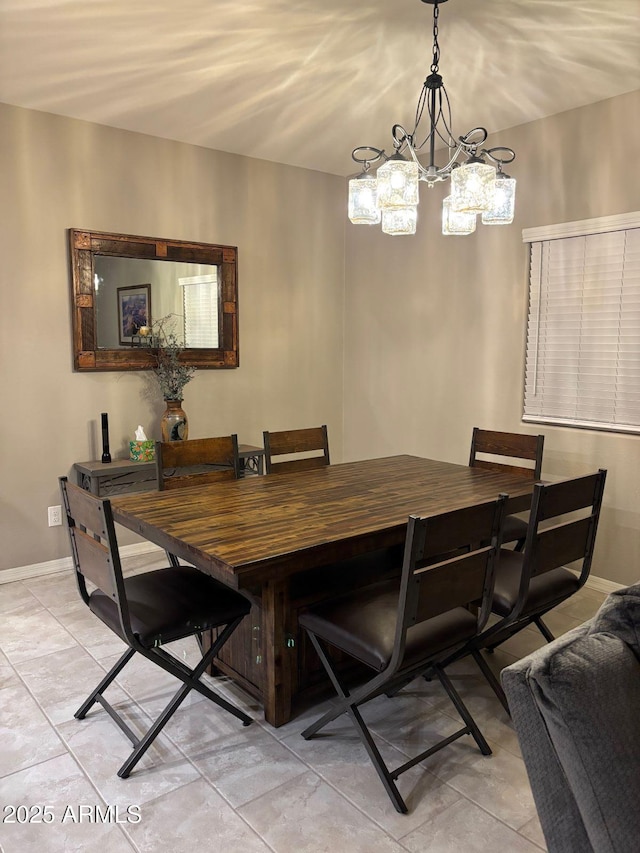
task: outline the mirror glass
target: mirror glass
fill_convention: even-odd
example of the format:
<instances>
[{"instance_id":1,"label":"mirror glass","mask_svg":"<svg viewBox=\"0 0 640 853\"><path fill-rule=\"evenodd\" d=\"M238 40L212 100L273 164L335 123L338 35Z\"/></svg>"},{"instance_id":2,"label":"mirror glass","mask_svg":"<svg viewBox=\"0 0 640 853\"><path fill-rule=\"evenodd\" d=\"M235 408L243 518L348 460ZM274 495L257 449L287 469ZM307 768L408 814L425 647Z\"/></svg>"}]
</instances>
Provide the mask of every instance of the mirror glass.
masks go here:
<instances>
[{"instance_id":1,"label":"mirror glass","mask_svg":"<svg viewBox=\"0 0 640 853\"><path fill-rule=\"evenodd\" d=\"M188 348L215 348L219 347L218 282L218 268L214 265L182 263L147 259L125 258L94 255L95 307L98 349L140 345L146 329L156 320L171 315L176 336Z\"/></svg>"},{"instance_id":2,"label":"mirror glass","mask_svg":"<svg viewBox=\"0 0 640 853\"><path fill-rule=\"evenodd\" d=\"M74 365L75 370L133 370L148 369L154 366L152 324L170 316L170 330L186 347L179 357L187 364L200 368L232 368L238 366L237 279L237 248L233 247L176 240L70 229L72 313Z\"/></svg>"}]
</instances>

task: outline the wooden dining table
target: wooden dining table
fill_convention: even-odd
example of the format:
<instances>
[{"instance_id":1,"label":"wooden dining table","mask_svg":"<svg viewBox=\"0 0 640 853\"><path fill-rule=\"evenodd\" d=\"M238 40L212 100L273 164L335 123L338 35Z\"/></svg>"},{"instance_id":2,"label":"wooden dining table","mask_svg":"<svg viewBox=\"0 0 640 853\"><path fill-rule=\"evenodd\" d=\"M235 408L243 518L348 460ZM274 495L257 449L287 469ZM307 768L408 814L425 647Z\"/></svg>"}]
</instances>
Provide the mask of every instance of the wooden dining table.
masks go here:
<instances>
[{"instance_id":1,"label":"wooden dining table","mask_svg":"<svg viewBox=\"0 0 640 853\"><path fill-rule=\"evenodd\" d=\"M296 701L316 690L324 675L298 624L298 614L307 606L399 572L408 516L423 516L494 499L501 493L509 494L508 512L520 512L529 509L534 481L520 476L405 455L336 464L305 472L276 474L162 492L148 492L111 498L115 521L246 595L252 602L252 610L216 660L216 670L232 677L263 704L266 721L277 727L290 720Z\"/></svg>"}]
</instances>

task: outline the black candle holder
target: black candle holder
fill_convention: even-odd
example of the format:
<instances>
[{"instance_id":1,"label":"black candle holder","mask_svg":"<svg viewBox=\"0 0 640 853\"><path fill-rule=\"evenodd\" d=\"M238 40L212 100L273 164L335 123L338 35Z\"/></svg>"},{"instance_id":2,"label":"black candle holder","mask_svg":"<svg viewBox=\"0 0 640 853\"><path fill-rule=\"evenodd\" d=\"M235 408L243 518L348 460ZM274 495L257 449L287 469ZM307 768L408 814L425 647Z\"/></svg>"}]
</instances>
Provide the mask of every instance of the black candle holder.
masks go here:
<instances>
[{"instance_id":1,"label":"black candle holder","mask_svg":"<svg viewBox=\"0 0 640 853\"><path fill-rule=\"evenodd\" d=\"M103 450L101 459L102 463L109 463L112 461L109 448L108 418L108 413L101 413L102 439Z\"/></svg>"}]
</instances>

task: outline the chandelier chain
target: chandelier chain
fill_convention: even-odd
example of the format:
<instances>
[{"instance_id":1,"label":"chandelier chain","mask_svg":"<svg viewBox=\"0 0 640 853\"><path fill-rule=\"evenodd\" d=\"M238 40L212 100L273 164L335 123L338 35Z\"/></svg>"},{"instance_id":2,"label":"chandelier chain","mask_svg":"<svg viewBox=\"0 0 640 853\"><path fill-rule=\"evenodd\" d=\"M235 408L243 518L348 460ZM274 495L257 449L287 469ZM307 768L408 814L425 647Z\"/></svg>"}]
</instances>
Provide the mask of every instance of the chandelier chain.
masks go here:
<instances>
[{"instance_id":1,"label":"chandelier chain","mask_svg":"<svg viewBox=\"0 0 640 853\"><path fill-rule=\"evenodd\" d=\"M437 74L439 66L440 50L438 40L438 26L439 8L437 3L435 3L434 8L433 37L434 41L432 50L433 54L433 58L430 71Z\"/></svg>"}]
</instances>

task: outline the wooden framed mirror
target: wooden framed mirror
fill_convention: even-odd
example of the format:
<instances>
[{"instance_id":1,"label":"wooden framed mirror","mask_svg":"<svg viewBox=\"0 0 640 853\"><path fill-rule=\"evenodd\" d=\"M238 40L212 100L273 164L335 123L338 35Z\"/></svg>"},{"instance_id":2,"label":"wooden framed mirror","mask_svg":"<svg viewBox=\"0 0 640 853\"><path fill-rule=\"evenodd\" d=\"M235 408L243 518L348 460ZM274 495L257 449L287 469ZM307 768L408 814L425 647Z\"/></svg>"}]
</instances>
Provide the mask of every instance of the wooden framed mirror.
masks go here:
<instances>
[{"instance_id":1,"label":"wooden framed mirror","mask_svg":"<svg viewBox=\"0 0 640 853\"><path fill-rule=\"evenodd\" d=\"M154 363L153 356L138 335L140 324L150 325L154 321L171 314L179 320L186 347L181 357L186 363L201 368L231 368L239 366L238 323L237 247L70 229L73 351L75 371L113 371L150 369Z\"/></svg>"}]
</instances>

